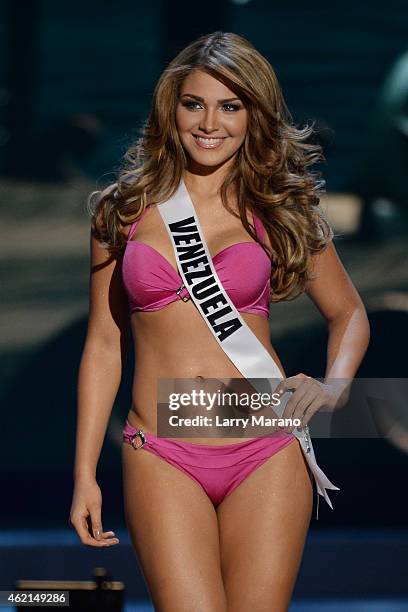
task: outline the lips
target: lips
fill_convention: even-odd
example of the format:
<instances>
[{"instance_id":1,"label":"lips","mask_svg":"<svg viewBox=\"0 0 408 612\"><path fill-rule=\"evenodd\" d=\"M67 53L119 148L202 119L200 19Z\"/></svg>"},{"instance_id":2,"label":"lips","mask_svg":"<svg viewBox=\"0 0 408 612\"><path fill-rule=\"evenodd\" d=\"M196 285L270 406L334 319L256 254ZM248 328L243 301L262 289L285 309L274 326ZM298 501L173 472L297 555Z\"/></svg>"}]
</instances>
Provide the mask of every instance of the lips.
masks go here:
<instances>
[{"instance_id":1,"label":"lips","mask_svg":"<svg viewBox=\"0 0 408 612\"><path fill-rule=\"evenodd\" d=\"M218 138L210 137L205 137L193 134L194 139L197 145L201 148L210 149L214 149L220 147L223 143L225 139L225 137Z\"/></svg>"}]
</instances>

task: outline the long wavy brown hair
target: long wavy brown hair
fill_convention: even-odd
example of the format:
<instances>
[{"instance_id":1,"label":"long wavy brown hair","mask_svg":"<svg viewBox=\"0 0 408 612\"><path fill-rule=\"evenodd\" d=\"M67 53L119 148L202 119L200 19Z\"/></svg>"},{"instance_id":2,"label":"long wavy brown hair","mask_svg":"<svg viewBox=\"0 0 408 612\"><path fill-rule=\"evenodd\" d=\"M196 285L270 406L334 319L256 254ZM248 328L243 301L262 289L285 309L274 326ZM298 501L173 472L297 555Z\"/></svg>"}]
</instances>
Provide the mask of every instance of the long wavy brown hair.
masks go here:
<instances>
[{"instance_id":1,"label":"long wavy brown hair","mask_svg":"<svg viewBox=\"0 0 408 612\"><path fill-rule=\"evenodd\" d=\"M248 113L248 128L245 138L223 183L220 192L223 205L229 210L227 195L233 185L238 201L238 211L244 227L253 239L259 242L253 227L247 221L246 210L255 211L265 226L272 248L262 244L271 259L271 301L293 299L305 290L306 281L314 277L309 266L310 255L323 249L334 235L319 205L325 182L320 179L322 173L310 171L309 166L325 160L321 145L311 143L311 137L315 134L313 124L297 128L284 100L275 72L264 56L258 52L248 40L234 33L217 31L196 40L183 49L163 71L154 90L151 109L140 136L126 153L115 183L103 192L92 192L88 202L93 235L115 256L122 255L127 239L126 226L135 221L149 204L166 201L177 189L188 161L176 128L175 115L181 84L190 72L197 69L204 71L223 83L240 98Z\"/></svg>"}]
</instances>

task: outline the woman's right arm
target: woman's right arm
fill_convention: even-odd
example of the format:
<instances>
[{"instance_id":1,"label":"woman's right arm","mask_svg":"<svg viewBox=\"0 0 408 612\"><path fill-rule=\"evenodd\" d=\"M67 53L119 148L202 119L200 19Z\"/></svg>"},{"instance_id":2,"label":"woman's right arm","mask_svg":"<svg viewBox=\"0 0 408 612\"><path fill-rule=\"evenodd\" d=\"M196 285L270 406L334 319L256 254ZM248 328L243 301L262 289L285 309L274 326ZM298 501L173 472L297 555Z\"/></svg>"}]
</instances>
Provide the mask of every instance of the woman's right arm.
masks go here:
<instances>
[{"instance_id":1,"label":"woman's right arm","mask_svg":"<svg viewBox=\"0 0 408 612\"><path fill-rule=\"evenodd\" d=\"M91 261L89 292L89 309L88 328L79 368L77 391L77 411L76 448L74 470L74 493L70 517L70 521L77 531L81 541L85 544L97 546L117 543L118 540L106 537L113 532L103 532L101 520L101 493L96 481L96 469L113 405L120 385L124 360L126 356L129 338L129 317L128 304L122 281L120 260L112 258L91 233L90 241Z\"/></svg>"}]
</instances>

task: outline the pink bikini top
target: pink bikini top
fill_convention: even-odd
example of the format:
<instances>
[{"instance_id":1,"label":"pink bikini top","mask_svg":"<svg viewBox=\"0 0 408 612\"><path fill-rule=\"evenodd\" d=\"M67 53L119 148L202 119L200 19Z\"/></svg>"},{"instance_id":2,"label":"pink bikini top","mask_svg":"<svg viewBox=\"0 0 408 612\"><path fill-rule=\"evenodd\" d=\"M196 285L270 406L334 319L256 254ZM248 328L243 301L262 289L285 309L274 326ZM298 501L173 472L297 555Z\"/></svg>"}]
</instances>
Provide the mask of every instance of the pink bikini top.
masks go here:
<instances>
[{"instance_id":1,"label":"pink bikini top","mask_svg":"<svg viewBox=\"0 0 408 612\"><path fill-rule=\"evenodd\" d=\"M144 212L130 227L122 263L122 278L128 296L130 311L156 311L177 300L189 301L190 297L188 290L184 287L180 290L183 281L180 275L169 261L150 245L131 239L147 208ZM221 250L211 260L227 293L238 311L269 317L269 302L271 263L267 254L259 243L246 241L234 244ZM259 218L253 212L253 222L257 237L262 240L265 230Z\"/></svg>"}]
</instances>

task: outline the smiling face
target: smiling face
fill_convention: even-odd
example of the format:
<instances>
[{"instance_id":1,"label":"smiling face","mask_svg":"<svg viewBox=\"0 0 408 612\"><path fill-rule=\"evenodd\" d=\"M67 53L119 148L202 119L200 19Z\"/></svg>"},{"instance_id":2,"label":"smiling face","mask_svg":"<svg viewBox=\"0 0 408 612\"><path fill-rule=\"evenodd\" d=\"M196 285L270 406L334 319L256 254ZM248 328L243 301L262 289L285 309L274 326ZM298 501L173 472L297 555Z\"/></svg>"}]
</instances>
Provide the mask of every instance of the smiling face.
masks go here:
<instances>
[{"instance_id":1,"label":"smiling face","mask_svg":"<svg viewBox=\"0 0 408 612\"><path fill-rule=\"evenodd\" d=\"M180 139L189 161L190 168L203 166L210 167L218 167L233 159L244 140L247 130L247 111L238 96L222 83L210 75L200 70L194 70L186 77L181 86L176 109L176 125Z\"/></svg>"}]
</instances>

